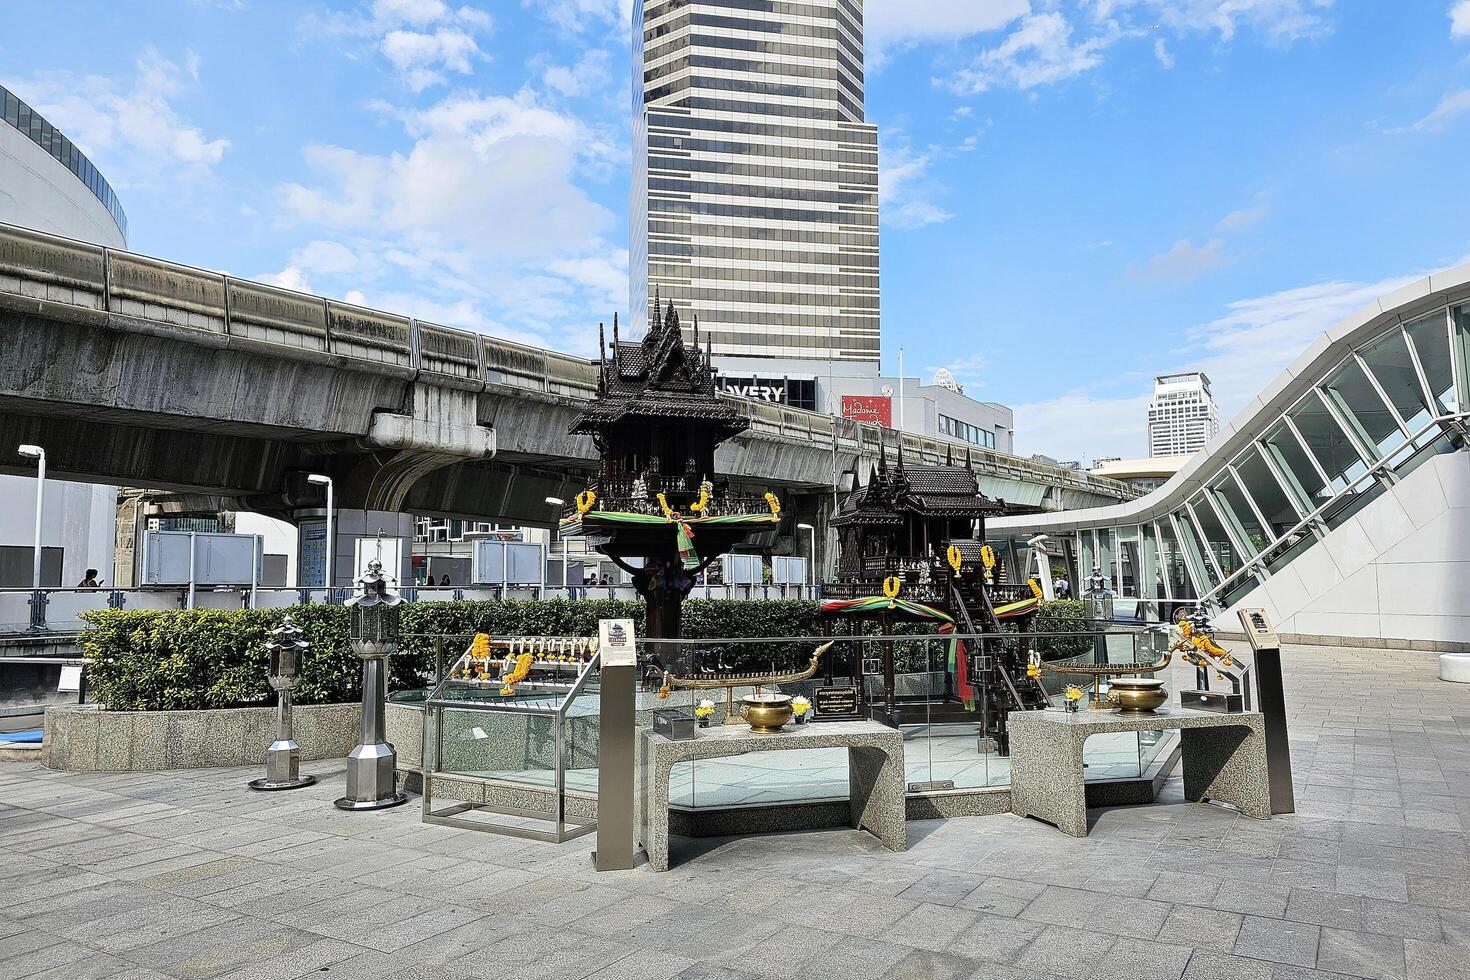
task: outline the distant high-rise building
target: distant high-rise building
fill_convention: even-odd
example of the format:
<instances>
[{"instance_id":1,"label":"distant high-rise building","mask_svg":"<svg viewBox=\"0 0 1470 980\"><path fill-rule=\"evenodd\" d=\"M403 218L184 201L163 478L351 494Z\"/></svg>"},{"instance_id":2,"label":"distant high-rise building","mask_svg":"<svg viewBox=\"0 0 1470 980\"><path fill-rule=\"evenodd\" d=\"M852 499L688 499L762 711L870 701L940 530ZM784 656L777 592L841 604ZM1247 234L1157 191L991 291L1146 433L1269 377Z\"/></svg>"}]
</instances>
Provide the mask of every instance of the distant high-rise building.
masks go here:
<instances>
[{"instance_id":1,"label":"distant high-rise building","mask_svg":"<svg viewBox=\"0 0 1470 980\"><path fill-rule=\"evenodd\" d=\"M634 4L634 174L630 212L630 307L634 326L642 327L655 292L687 318L697 314L701 335L712 341L715 365L736 387L780 392L823 403L816 389L834 375L877 376L879 354L878 130L864 120L863 0L752 1L748 0L637 0Z\"/></svg>"},{"instance_id":2,"label":"distant high-rise building","mask_svg":"<svg viewBox=\"0 0 1470 980\"><path fill-rule=\"evenodd\" d=\"M1156 376L1154 392L1149 406L1148 419L1149 457L1192 454L1203 448L1219 431L1218 411L1212 394L1210 380L1204 372L1187 372L1175 374Z\"/></svg>"}]
</instances>

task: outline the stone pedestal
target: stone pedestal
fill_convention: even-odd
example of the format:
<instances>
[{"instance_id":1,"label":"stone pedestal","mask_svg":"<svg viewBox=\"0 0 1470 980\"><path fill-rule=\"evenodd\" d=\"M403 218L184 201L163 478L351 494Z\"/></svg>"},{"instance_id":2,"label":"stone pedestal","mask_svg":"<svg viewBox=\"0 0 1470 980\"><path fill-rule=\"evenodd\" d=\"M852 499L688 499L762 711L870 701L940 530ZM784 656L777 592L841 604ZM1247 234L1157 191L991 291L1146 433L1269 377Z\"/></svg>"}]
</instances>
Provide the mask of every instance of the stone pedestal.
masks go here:
<instances>
[{"instance_id":1,"label":"stone pedestal","mask_svg":"<svg viewBox=\"0 0 1470 980\"><path fill-rule=\"evenodd\" d=\"M1105 733L1180 730L1185 796L1190 801L1210 800L1232 804L1249 816L1266 819L1271 813L1264 717L1260 712L1223 714L1173 707L1156 714L1131 715L1050 710L1017 712L1010 714L1012 813L1044 819L1072 837L1088 835L1082 749L1088 736Z\"/></svg>"},{"instance_id":2,"label":"stone pedestal","mask_svg":"<svg viewBox=\"0 0 1470 980\"><path fill-rule=\"evenodd\" d=\"M788 727L777 734L755 734L742 725L701 730L693 740L673 741L649 729L642 731L643 749L639 759L639 844L647 853L650 867L656 871L668 871L669 783L672 768L676 762L741 755L745 753L842 747L849 749L850 817L852 827L870 831L891 851L906 850L906 788L902 734L892 728L866 721Z\"/></svg>"}]
</instances>

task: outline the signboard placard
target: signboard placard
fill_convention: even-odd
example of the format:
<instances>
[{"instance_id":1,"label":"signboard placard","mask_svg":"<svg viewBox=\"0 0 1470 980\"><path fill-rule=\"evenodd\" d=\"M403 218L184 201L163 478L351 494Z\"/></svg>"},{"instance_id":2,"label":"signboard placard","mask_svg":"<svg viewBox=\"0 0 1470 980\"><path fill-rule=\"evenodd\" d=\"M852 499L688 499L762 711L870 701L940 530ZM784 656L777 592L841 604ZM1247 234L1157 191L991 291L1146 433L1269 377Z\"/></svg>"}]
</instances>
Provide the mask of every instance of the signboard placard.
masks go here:
<instances>
[{"instance_id":1,"label":"signboard placard","mask_svg":"<svg viewBox=\"0 0 1470 980\"><path fill-rule=\"evenodd\" d=\"M886 428L892 428L892 398L884 396L843 395L841 401L841 412L843 417L870 424L879 424Z\"/></svg>"},{"instance_id":2,"label":"signboard placard","mask_svg":"<svg viewBox=\"0 0 1470 980\"><path fill-rule=\"evenodd\" d=\"M603 667L636 666L636 635L633 621L629 619L604 619L599 621L599 650Z\"/></svg>"},{"instance_id":3,"label":"signboard placard","mask_svg":"<svg viewBox=\"0 0 1470 980\"><path fill-rule=\"evenodd\" d=\"M728 376L721 374L716 379L719 390L725 393L810 410L816 410L816 379L769 378L746 376Z\"/></svg>"},{"instance_id":4,"label":"signboard placard","mask_svg":"<svg viewBox=\"0 0 1470 980\"><path fill-rule=\"evenodd\" d=\"M824 687L813 690L813 702L817 720L839 720L856 718L858 714L858 692L856 687Z\"/></svg>"}]
</instances>

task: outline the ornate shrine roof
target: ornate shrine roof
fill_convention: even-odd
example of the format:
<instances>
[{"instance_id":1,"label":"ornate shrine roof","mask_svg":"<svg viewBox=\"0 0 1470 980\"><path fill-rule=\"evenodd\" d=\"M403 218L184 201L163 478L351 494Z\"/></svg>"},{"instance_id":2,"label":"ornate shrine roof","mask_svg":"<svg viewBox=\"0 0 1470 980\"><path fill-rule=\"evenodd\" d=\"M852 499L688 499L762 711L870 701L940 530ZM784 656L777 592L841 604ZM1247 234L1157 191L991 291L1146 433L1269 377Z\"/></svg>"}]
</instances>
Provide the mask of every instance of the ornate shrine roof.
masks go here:
<instances>
[{"instance_id":1,"label":"ornate shrine roof","mask_svg":"<svg viewBox=\"0 0 1470 980\"><path fill-rule=\"evenodd\" d=\"M641 341L623 342L618 339L618 321L614 319L613 342L609 351L600 328L599 393L569 430L574 433L592 434L619 423L650 419L681 419L711 424L719 441L747 430L751 420L717 393L708 349L701 350L698 343L698 323L696 318L693 344L685 344L679 318L671 301L661 316L656 301L650 327Z\"/></svg>"},{"instance_id":2,"label":"ornate shrine roof","mask_svg":"<svg viewBox=\"0 0 1470 980\"><path fill-rule=\"evenodd\" d=\"M981 518L1003 512L1004 506L980 493L978 481L968 458L963 466L954 464L952 458L943 464L925 464L905 465L900 447L897 465L890 468L886 458L886 445L880 445L880 457L866 485L848 494L830 523L834 526L857 525L890 526L903 524L909 514L925 517L958 518Z\"/></svg>"}]
</instances>

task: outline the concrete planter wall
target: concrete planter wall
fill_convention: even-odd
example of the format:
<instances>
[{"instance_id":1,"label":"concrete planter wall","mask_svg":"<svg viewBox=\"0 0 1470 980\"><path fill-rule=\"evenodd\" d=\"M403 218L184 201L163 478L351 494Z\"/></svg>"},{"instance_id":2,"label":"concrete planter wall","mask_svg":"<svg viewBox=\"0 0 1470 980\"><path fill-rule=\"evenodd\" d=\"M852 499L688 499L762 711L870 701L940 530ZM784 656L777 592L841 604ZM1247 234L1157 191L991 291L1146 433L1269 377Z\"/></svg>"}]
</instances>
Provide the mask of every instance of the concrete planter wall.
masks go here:
<instances>
[{"instance_id":1,"label":"concrete planter wall","mask_svg":"<svg viewBox=\"0 0 1470 980\"><path fill-rule=\"evenodd\" d=\"M274 708L260 707L206 710L128 712L100 710L96 705L51 706L45 713L42 764L51 769L77 772L158 770L263 765L266 750L275 735ZM345 757L358 742L361 710L356 703L296 706L293 711L293 732L304 760Z\"/></svg>"}]
</instances>

